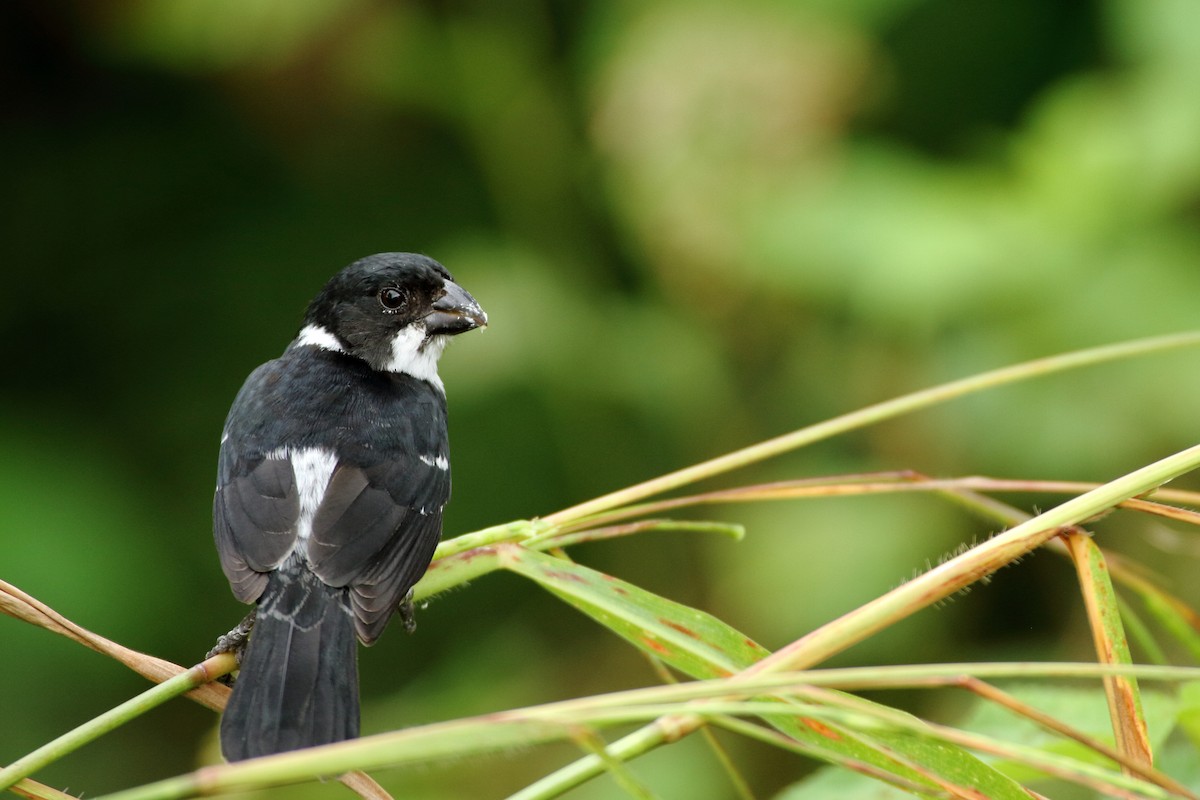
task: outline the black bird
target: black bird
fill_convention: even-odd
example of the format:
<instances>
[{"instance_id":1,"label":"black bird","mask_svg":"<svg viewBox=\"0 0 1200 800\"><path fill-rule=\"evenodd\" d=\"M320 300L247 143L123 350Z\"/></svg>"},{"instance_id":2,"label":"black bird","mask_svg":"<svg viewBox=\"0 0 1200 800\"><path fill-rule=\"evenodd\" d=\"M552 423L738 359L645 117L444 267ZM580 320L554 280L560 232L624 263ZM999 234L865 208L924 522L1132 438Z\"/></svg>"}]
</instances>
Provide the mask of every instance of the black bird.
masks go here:
<instances>
[{"instance_id":1,"label":"black bird","mask_svg":"<svg viewBox=\"0 0 1200 800\"><path fill-rule=\"evenodd\" d=\"M240 672L220 725L221 749L228 760L238 760L357 737L359 718L356 639L372 645L396 610L411 621L411 588L426 571L441 533L442 511L450 492L445 396L436 365L449 337L487 324L484 311L438 262L418 254L382 253L356 261L334 276L309 305L299 334L282 355L252 371L233 403L222 434L214 508L214 537L223 570L238 600L257 603L248 644L244 639Z\"/></svg>"}]
</instances>

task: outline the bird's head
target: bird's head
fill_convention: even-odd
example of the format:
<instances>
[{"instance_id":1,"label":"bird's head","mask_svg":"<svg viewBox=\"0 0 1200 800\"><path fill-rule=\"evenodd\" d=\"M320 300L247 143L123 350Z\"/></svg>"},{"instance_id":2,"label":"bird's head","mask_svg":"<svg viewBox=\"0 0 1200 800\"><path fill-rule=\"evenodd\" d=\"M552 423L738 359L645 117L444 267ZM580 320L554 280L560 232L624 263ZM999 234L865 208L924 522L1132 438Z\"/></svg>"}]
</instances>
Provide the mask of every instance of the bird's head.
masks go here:
<instances>
[{"instance_id":1,"label":"bird's head","mask_svg":"<svg viewBox=\"0 0 1200 800\"><path fill-rule=\"evenodd\" d=\"M444 266L425 256L407 253L382 253L359 259L332 277L308 307L296 346L311 345L342 352L362 360L378 371L405 373L437 383L436 363L450 336L487 325L487 316L475 299L455 282Z\"/></svg>"}]
</instances>

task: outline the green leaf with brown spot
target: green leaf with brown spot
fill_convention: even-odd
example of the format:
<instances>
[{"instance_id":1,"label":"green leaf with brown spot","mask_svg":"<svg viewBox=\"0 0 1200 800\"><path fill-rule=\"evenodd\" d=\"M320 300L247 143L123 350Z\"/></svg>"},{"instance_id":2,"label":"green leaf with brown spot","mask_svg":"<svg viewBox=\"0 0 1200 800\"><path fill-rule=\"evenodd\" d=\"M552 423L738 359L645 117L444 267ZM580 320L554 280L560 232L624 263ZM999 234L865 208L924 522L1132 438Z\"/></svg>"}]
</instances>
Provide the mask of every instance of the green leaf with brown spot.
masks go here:
<instances>
[{"instance_id":1,"label":"green leaf with brown spot","mask_svg":"<svg viewBox=\"0 0 1200 800\"><path fill-rule=\"evenodd\" d=\"M616 578L577 564L523 548L510 548L502 557L505 567L534 581L639 648L686 674L699 679L724 677L742 670L767 655L769 651L712 615L667 599Z\"/></svg>"}]
</instances>

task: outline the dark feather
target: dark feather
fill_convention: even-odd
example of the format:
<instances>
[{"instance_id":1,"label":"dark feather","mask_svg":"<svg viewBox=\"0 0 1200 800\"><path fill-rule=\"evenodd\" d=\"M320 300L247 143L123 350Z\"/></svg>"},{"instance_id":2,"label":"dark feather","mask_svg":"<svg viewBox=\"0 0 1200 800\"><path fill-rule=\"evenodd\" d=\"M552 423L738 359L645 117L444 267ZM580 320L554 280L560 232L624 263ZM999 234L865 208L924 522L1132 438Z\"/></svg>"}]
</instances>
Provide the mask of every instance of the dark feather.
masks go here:
<instances>
[{"instance_id":1,"label":"dark feather","mask_svg":"<svg viewBox=\"0 0 1200 800\"><path fill-rule=\"evenodd\" d=\"M240 675L220 722L221 749L228 760L239 760L357 737L359 721L355 633L346 590L326 586L293 558L286 565L272 573L260 602L253 631L241 665Z\"/></svg>"},{"instance_id":2,"label":"dark feather","mask_svg":"<svg viewBox=\"0 0 1200 800\"><path fill-rule=\"evenodd\" d=\"M366 569L362 570L351 585L351 601L356 619L358 635L364 644L372 644L382 633L391 616L409 590L424 574L439 541L441 529L441 510L434 515L411 514L406 520L405 529L397 532Z\"/></svg>"},{"instance_id":3,"label":"dark feather","mask_svg":"<svg viewBox=\"0 0 1200 800\"><path fill-rule=\"evenodd\" d=\"M372 485L364 471L356 467L347 466L338 469L331 480L320 508L314 520L312 533L308 545L309 562L315 572L327 583L334 586L346 586L376 555L402 525L409 510L407 506L396 502L386 489Z\"/></svg>"},{"instance_id":4,"label":"dark feather","mask_svg":"<svg viewBox=\"0 0 1200 800\"><path fill-rule=\"evenodd\" d=\"M229 412L220 454L214 508L214 535L223 569L238 599L259 604L255 625L221 729L222 750L232 760L340 740L358 734L355 637L372 644L428 566L440 535L442 510L450 493L445 400L434 366L447 337L487 323L482 309L435 260L410 254L382 254L362 259L334 276L310 306L300 335L280 358L260 366L248 378Z\"/></svg>"},{"instance_id":5,"label":"dark feather","mask_svg":"<svg viewBox=\"0 0 1200 800\"><path fill-rule=\"evenodd\" d=\"M295 526L299 510L296 483L291 464L287 460L271 459L259 461L247 472L232 479L220 489L227 523L230 527L235 548L250 567L264 573L278 566L292 549L296 539Z\"/></svg>"}]
</instances>

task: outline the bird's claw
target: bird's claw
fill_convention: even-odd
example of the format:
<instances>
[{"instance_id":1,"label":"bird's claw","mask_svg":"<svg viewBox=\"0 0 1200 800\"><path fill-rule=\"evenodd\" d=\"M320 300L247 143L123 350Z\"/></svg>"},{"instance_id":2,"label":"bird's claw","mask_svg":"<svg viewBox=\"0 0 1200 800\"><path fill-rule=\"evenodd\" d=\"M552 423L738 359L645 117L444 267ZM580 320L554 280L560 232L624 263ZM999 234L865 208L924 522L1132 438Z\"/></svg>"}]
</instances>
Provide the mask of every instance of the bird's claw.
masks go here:
<instances>
[{"instance_id":1,"label":"bird's claw","mask_svg":"<svg viewBox=\"0 0 1200 800\"><path fill-rule=\"evenodd\" d=\"M224 653L232 653L240 666L255 620L255 612L251 612L238 623L233 629L219 637L215 645L206 655L206 659ZM219 682L232 685L235 679L231 673L218 678Z\"/></svg>"},{"instance_id":2,"label":"bird's claw","mask_svg":"<svg viewBox=\"0 0 1200 800\"><path fill-rule=\"evenodd\" d=\"M408 634L414 633L416 629L415 609L413 601L413 597L414 591L410 589L400 603L398 607L398 612L403 625Z\"/></svg>"}]
</instances>

